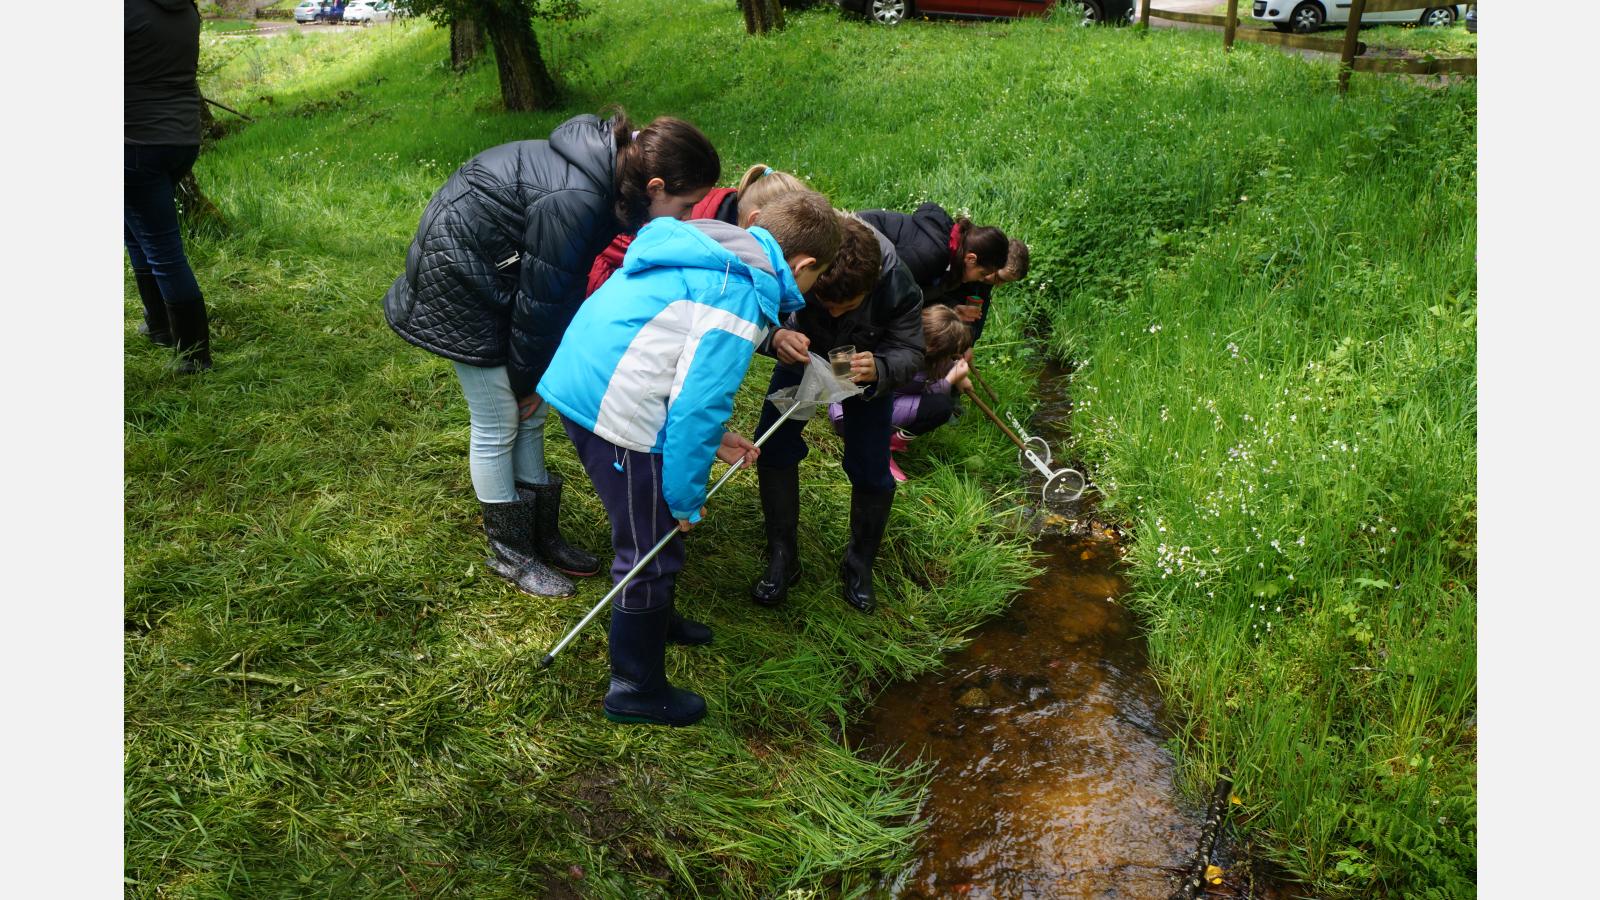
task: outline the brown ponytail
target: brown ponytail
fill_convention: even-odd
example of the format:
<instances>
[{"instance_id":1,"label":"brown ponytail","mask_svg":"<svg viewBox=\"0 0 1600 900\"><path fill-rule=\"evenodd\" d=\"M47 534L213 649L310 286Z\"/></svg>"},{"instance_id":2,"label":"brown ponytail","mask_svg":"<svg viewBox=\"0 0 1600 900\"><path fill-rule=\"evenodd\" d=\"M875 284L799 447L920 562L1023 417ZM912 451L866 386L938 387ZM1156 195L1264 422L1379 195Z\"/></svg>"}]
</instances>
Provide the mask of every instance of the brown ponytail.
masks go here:
<instances>
[{"instance_id":1,"label":"brown ponytail","mask_svg":"<svg viewBox=\"0 0 1600 900\"><path fill-rule=\"evenodd\" d=\"M1006 265L1010 249L1010 242L1006 235L998 228L974 225L969 218L963 216L955 220L955 225L958 237L955 263L952 267L954 279L961 277L962 261L967 253L976 253L977 264L983 267L998 270Z\"/></svg>"},{"instance_id":2,"label":"brown ponytail","mask_svg":"<svg viewBox=\"0 0 1600 900\"><path fill-rule=\"evenodd\" d=\"M667 193L679 195L714 186L720 176L721 164L717 152L708 139L690 123L675 118L659 117L635 134L632 123L620 107L612 107L611 126L617 152L614 186L615 196L614 213L625 231L634 232L647 221L650 201L646 186L652 178L662 178Z\"/></svg>"}]
</instances>

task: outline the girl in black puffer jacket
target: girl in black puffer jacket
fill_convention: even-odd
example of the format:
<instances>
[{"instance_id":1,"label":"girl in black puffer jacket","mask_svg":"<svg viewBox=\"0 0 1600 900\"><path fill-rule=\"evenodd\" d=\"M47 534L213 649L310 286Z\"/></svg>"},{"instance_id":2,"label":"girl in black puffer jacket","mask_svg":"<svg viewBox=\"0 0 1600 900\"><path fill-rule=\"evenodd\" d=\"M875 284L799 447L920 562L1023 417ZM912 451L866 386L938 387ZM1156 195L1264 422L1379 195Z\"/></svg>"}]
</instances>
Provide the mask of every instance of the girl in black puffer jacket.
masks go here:
<instances>
[{"instance_id":1,"label":"girl in black puffer jacket","mask_svg":"<svg viewBox=\"0 0 1600 900\"><path fill-rule=\"evenodd\" d=\"M987 302L999 272L1007 267L1012 243L999 228L975 225L966 217L952 218L946 210L937 204L929 202L921 205L911 214L885 210L868 210L857 213L858 217L888 237L923 292L925 305L939 304L951 306L972 329L974 340L980 335L987 312Z\"/></svg>"},{"instance_id":2,"label":"girl in black puffer jacket","mask_svg":"<svg viewBox=\"0 0 1600 900\"><path fill-rule=\"evenodd\" d=\"M490 568L536 597L573 595L573 584L556 570L580 577L599 572L598 558L563 542L558 525L561 482L545 470L543 455L544 406L534 391L583 297L590 262L619 232L636 230L653 217L683 217L720 176L720 159L711 144L692 124L660 117L638 132L620 110L611 120L581 115L558 126L547 140L520 141L493 147L467 161L428 202L404 267L383 301L388 324L405 340L455 362L471 420L470 468L492 554Z\"/></svg>"}]
</instances>

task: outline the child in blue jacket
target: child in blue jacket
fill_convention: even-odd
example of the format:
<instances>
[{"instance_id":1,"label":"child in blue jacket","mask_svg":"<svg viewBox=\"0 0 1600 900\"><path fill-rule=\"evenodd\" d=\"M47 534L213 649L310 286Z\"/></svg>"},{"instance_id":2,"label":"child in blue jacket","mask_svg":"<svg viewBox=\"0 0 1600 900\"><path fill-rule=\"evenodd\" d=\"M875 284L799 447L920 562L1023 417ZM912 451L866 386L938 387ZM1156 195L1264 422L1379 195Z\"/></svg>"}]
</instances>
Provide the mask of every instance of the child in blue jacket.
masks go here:
<instances>
[{"instance_id":1,"label":"child in blue jacket","mask_svg":"<svg viewBox=\"0 0 1600 900\"><path fill-rule=\"evenodd\" d=\"M665 534L687 531L700 520L712 459L753 462L758 452L748 440L725 430L735 396L758 344L782 317L804 306L803 295L837 254L841 235L838 215L823 196L806 190L781 197L763 209L760 225L747 230L715 220L654 219L641 230L626 252L621 269L580 307L537 388L539 396L558 412L612 524L613 580L620 580ZM666 643L703 644L712 640L709 627L675 614L672 585L685 557L681 538L672 541L614 599L609 634L611 681L603 706L606 717L617 722L688 725L705 716L705 701L698 695L667 683L664 658Z\"/></svg>"}]
</instances>

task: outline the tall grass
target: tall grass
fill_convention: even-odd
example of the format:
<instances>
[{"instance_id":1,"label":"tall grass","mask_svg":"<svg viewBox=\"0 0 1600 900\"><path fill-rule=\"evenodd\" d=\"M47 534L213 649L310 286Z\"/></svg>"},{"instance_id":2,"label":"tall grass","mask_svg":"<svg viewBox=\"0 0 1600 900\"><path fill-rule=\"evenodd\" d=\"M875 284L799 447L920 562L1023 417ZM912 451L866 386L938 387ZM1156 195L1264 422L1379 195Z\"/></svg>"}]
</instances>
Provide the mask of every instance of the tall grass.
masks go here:
<instances>
[{"instance_id":1,"label":"tall grass","mask_svg":"<svg viewBox=\"0 0 1600 900\"><path fill-rule=\"evenodd\" d=\"M838 735L882 683L932 668L972 625L997 611L1030 571L1024 543L999 523L1016 501L1014 455L986 422L972 416L915 446L878 575L889 602L871 619L844 608L826 571L845 539L847 496L835 439L813 425L800 544L811 574L780 614L757 611L743 597L761 562L754 484L735 481L692 536L679 603L718 629L714 648L669 651L670 677L709 696L714 716L692 730L618 729L598 716L606 656L598 627L543 675L532 664L604 589L591 581L574 601L531 602L481 569L482 542L466 470L466 415L448 365L392 337L378 307L430 194L463 159L494 143L544 135L565 117L619 100L637 116L685 115L714 138L731 176L757 160L803 174L845 207L902 207L932 198L1030 240L1036 275L999 295L979 367L1011 406L1024 407L1041 346L1077 364L1075 428L1112 511L1138 527L1135 578L1157 665L1193 728L1180 749L1192 785L1226 761L1239 771L1244 820L1267 850L1324 893L1455 892L1472 877L1472 540L1472 94L1365 78L1338 101L1331 69L1251 46L1223 56L1209 35L1082 28L1056 22L868 28L824 8L793 15L786 33L747 40L732 4L617 1L540 34L568 93L562 109L528 116L501 112L492 64L450 73L444 34L415 21L352 35L217 40L206 49L206 94L256 117L204 153L197 174L229 224L190 243L214 315L217 371L178 381L132 330L138 306L129 279L126 383L126 859L134 896L471 894L701 895L850 894L904 861L922 778L846 752ZM551 439L550 464L568 478L569 538L603 548L606 519L565 442ZM734 416L748 430L771 364L758 360Z\"/></svg>"}]
</instances>

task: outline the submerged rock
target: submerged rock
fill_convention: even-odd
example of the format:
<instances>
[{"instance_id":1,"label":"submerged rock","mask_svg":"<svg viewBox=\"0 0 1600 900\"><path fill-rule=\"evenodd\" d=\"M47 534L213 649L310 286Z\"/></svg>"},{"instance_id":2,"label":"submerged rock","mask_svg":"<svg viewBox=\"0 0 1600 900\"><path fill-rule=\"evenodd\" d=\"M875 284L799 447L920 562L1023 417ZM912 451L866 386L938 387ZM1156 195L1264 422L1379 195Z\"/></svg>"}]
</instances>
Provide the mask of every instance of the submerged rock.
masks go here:
<instances>
[{"instance_id":1,"label":"submerged rock","mask_svg":"<svg viewBox=\"0 0 1600 900\"><path fill-rule=\"evenodd\" d=\"M974 687L968 689L959 696L956 701L957 706L968 709L985 707L989 705L990 701L987 693L980 688Z\"/></svg>"}]
</instances>

